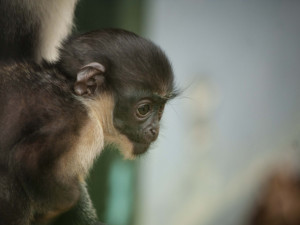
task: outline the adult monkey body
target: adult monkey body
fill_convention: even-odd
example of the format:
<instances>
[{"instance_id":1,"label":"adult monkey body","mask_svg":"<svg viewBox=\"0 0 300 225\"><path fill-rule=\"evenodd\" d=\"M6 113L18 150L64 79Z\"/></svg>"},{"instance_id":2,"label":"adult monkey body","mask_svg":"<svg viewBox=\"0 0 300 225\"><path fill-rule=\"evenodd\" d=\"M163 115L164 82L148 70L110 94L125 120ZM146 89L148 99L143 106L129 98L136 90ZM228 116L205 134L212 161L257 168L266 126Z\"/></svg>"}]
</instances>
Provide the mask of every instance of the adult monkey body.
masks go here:
<instances>
[{"instance_id":1,"label":"adult monkey body","mask_svg":"<svg viewBox=\"0 0 300 225\"><path fill-rule=\"evenodd\" d=\"M16 60L21 59L31 59L41 63L42 58L51 61L57 60L58 54L57 50L62 40L70 33L72 26L73 16L76 4L78 0L0 0L0 61Z\"/></svg>"},{"instance_id":2,"label":"adult monkey body","mask_svg":"<svg viewBox=\"0 0 300 225\"><path fill-rule=\"evenodd\" d=\"M29 225L42 224L91 225L98 224L85 187L84 179L94 160L106 144L116 144L127 158L132 158L146 151L159 134L159 123L165 103L175 95L172 70L167 58L159 48L152 43L129 32L121 30L103 30L89 33L72 38L65 43L61 51L61 58L58 63L50 65L40 65L29 63L13 63L0 66L0 178L0 225Z\"/></svg>"}]
</instances>

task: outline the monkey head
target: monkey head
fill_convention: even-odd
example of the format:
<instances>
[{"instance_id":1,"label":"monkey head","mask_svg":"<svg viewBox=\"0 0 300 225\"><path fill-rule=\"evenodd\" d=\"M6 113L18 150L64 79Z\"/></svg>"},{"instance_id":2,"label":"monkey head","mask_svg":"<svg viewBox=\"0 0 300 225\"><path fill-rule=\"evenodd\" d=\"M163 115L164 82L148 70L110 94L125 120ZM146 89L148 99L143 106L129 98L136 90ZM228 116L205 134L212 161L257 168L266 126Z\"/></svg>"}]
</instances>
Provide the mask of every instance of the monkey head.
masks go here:
<instances>
[{"instance_id":1,"label":"monkey head","mask_svg":"<svg viewBox=\"0 0 300 225\"><path fill-rule=\"evenodd\" d=\"M161 49L151 42L130 32L117 29L107 29L90 32L83 35L73 37L65 42L61 51L61 58L58 64L60 69L66 74L73 79L74 94L83 100L82 101L97 118L101 125L105 144L117 144L120 149L124 154L126 158L132 158L147 151L153 141L157 139L159 132L159 126L166 102L176 96L176 92L174 86L174 78L171 65L167 58Z\"/></svg>"}]
</instances>

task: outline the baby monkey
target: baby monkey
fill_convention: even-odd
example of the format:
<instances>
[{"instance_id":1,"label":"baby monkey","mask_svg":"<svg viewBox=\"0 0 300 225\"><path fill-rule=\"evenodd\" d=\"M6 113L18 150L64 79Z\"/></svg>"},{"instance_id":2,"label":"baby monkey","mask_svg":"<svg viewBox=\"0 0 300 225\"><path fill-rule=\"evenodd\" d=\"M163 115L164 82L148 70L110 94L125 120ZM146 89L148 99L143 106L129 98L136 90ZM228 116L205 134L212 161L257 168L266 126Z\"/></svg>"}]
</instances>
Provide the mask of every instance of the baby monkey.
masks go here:
<instances>
[{"instance_id":1,"label":"baby monkey","mask_svg":"<svg viewBox=\"0 0 300 225\"><path fill-rule=\"evenodd\" d=\"M172 68L167 58L160 48L151 42L128 31L116 29L105 29L91 32L69 38L60 50L60 59L56 64L45 63L41 65L26 61L0 65L0 225L34 225L38 224L91 225L99 224L85 185L85 178L95 159L106 145L113 144L117 146L126 158L132 158L145 152L157 138L159 133L159 125L166 102L176 96Z\"/></svg>"}]
</instances>

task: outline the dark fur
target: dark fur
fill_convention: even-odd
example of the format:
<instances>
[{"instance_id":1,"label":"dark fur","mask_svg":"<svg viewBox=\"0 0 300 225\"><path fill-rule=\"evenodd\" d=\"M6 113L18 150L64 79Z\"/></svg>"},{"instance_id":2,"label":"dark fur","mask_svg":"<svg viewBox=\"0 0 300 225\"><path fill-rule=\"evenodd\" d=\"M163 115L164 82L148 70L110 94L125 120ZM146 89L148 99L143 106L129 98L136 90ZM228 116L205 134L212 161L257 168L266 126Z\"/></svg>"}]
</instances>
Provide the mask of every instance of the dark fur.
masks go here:
<instances>
[{"instance_id":1,"label":"dark fur","mask_svg":"<svg viewBox=\"0 0 300 225\"><path fill-rule=\"evenodd\" d=\"M58 160L65 154L74 150L74 140L78 140L80 131L88 120L88 108L79 101L74 92L74 84L78 83L78 73L84 65L94 62L104 65L105 73L98 71L95 75L104 77L104 83L95 87L91 94L84 94L79 98L96 100L97 96L106 93L113 93L115 104L113 111L113 121L114 127L131 141L134 147L133 154L139 154L145 152L157 136L161 116L160 107L164 105L168 99L174 97L173 76L171 67L166 57L160 49L152 43L132 33L121 30L103 30L89 33L72 38L65 43L61 51L61 59L58 63L53 65L46 63L41 66L31 62L5 64L0 67L0 151L0 225L29 225L50 222L45 217L51 209L61 209L60 214L56 216L55 224L89 225L96 224L96 217L84 184L77 175L64 180L56 176L55 166ZM136 104L142 99L150 99L153 109L147 118L139 121L134 115ZM156 134L149 132L156 128ZM89 80L81 82L92 82Z\"/></svg>"},{"instance_id":2,"label":"dark fur","mask_svg":"<svg viewBox=\"0 0 300 225\"><path fill-rule=\"evenodd\" d=\"M62 59L59 64L59 66L66 74L76 74L80 67L95 59L103 64L107 69L108 76L106 78L111 87L114 91L122 93L123 90L119 91L121 88L130 86L143 88L145 90L151 90L151 93L157 91L157 92L161 91L163 85L167 85L170 93L173 91L173 74L171 66L163 51L151 42L144 39L131 32L123 30L107 29L101 31L94 31L87 33L83 36L74 36L64 43L64 47L60 53ZM97 50L101 48L101 52ZM102 38L96 38L100 36ZM142 74L146 72L148 74Z\"/></svg>"},{"instance_id":3,"label":"dark fur","mask_svg":"<svg viewBox=\"0 0 300 225\"><path fill-rule=\"evenodd\" d=\"M38 19L35 15L30 15L28 11L24 8L22 4L19 4L14 0L9 1L5 0L0 0L0 39L0 61L6 60L27 58L34 59L36 48L35 50L35 45L39 42L38 38L40 27L40 23ZM23 22L26 21L26 23Z\"/></svg>"},{"instance_id":4,"label":"dark fur","mask_svg":"<svg viewBox=\"0 0 300 225\"><path fill-rule=\"evenodd\" d=\"M29 224L26 217L21 223L13 222L19 213L17 207L20 203L25 205L19 210L25 209L29 211L25 214L27 217L34 212L36 218L48 208L59 206L66 204L74 204L79 196L79 182L75 178L66 184L56 179L51 172L56 161L64 152L72 149L72 145L71 138L76 137L80 128L86 119L86 111L78 101L76 101L72 95L72 88L70 83L54 69L43 68L33 64L24 63L1 67L0 74L1 103L0 118L1 129L0 132L0 147L1 179L1 186L9 187L14 192L9 192L7 201L1 198L0 203L0 208L3 207L0 211L0 224L6 225L11 224ZM15 198L15 194L21 194L22 198ZM5 217L7 222L1 222ZM16 187L20 190L15 192ZM6 217L11 214L11 218ZM6 206L11 205L11 208ZM24 198L28 200L21 200Z\"/></svg>"}]
</instances>

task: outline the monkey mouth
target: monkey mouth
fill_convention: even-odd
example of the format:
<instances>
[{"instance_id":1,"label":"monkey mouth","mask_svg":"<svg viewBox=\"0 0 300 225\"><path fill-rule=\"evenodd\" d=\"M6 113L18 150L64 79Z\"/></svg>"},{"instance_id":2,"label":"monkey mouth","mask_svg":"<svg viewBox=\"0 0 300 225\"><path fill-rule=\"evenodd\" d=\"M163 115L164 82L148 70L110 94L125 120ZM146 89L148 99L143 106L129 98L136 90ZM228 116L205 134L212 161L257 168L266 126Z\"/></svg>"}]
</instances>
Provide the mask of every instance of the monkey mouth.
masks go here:
<instances>
[{"instance_id":1,"label":"monkey mouth","mask_svg":"<svg viewBox=\"0 0 300 225\"><path fill-rule=\"evenodd\" d=\"M150 143L140 143L134 142L133 154L136 155L140 155L146 152L148 149L150 145Z\"/></svg>"}]
</instances>

